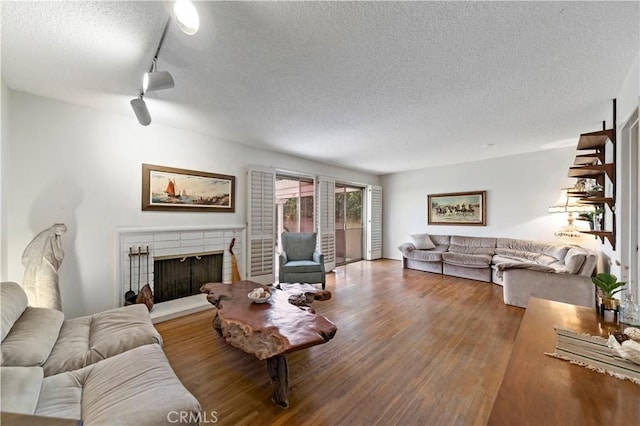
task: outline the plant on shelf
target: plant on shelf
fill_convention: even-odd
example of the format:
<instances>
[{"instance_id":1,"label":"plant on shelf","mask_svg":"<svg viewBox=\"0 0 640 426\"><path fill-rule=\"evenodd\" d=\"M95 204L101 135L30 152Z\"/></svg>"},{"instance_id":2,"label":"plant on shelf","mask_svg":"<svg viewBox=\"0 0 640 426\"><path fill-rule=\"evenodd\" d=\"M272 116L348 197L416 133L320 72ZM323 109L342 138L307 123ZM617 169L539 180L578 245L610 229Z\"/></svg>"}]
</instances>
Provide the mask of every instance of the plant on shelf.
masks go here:
<instances>
[{"instance_id":1,"label":"plant on shelf","mask_svg":"<svg viewBox=\"0 0 640 426\"><path fill-rule=\"evenodd\" d=\"M580 212L578 219L581 220L588 222L589 225L591 230L595 229L594 228L594 213L592 212L582 212L581 214Z\"/></svg>"},{"instance_id":2,"label":"plant on shelf","mask_svg":"<svg viewBox=\"0 0 640 426\"><path fill-rule=\"evenodd\" d=\"M596 183L596 184L593 185L586 191L588 196L594 196L598 195L604 191L604 187L601 185Z\"/></svg>"},{"instance_id":3,"label":"plant on shelf","mask_svg":"<svg viewBox=\"0 0 640 426\"><path fill-rule=\"evenodd\" d=\"M592 276L592 281L598 290L598 304L602 309L611 310L617 310L618 308L619 301L613 297L613 296L621 291L626 284L626 282L619 282L615 275L608 273L600 273L593 277Z\"/></svg>"}]
</instances>

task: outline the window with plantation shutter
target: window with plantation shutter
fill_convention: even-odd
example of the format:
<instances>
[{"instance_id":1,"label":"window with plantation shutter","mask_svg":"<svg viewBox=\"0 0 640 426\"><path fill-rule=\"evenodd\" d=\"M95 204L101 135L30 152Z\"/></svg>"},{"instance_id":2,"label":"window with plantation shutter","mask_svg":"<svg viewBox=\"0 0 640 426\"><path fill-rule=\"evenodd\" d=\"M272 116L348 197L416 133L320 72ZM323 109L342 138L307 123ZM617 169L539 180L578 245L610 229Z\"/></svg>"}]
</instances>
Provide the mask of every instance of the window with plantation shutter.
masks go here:
<instances>
[{"instance_id":1,"label":"window with plantation shutter","mask_svg":"<svg viewBox=\"0 0 640 426\"><path fill-rule=\"evenodd\" d=\"M365 260L374 260L382 257L382 188L378 186L367 186L367 220L366 241L366 249Z\"/></svg>"},{"instance_id":2,"label":"window with plantation shutter","mask_svg":"<svg viewBox=\"0 0 640 426\"><path fill-rule=\"evenodd\" d=\"M318 241L317 243L319 251L324 255L325 265L325 270L330 271L334 269L336 265L335 260L335 182L333 179L321 176L318 180L317 188L317 207L316 212L317 216L318 234Z\"/></svg>"},{"instance_id":3,"label":"window with plantation shutter","mask_svg":"<svg viewBox=\"0 0 640 426\"><path fill-rule=\"evenodd\" d=\"M248 173L248 222L247 226L248 268L248 279L265 284L275 283L275 270L274 265L275 251L275 169L251 166Z\"/></svg>"}]
</instances>

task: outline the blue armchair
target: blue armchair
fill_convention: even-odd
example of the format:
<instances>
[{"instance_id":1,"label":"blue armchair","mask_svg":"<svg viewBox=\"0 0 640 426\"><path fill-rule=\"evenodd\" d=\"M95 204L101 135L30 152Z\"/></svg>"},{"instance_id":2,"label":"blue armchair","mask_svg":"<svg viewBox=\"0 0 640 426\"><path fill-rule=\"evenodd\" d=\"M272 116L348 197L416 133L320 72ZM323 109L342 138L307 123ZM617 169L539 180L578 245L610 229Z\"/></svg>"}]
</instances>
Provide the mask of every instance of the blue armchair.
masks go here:
<instances>
[{"instance_id":1,"label":"blue armchair","mask_svg":"<svg viewBox=\"0 0 640 426\"><path fill-rule=\"evenodd\" d=\"M322 289L325 289L325 275L324 256L316 250L316 245L317 233L281 233L282 252L279 257L279 283L322 283Z\"/></svg>"}]
</instances>

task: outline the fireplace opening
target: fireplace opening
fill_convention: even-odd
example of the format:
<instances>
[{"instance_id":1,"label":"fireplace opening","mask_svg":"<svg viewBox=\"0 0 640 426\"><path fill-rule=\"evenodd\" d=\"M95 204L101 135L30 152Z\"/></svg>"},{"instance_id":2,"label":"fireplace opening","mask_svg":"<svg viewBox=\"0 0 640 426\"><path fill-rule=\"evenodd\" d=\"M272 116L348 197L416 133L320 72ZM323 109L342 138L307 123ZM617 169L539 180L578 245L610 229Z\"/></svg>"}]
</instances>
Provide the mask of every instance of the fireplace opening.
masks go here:
<instances>
[{"instance_id":1,"label":"fireplace opening","mask_svg":"<svg viewBox=\"0 0 640 426\"><path fill-rule=\"evenodd\" d=\"M223 251L192 255L173 257L162 256L154 258L154 301L158 303L198 294L200 286L208 282L222 282Z\"/></svg>"}]
</instances>

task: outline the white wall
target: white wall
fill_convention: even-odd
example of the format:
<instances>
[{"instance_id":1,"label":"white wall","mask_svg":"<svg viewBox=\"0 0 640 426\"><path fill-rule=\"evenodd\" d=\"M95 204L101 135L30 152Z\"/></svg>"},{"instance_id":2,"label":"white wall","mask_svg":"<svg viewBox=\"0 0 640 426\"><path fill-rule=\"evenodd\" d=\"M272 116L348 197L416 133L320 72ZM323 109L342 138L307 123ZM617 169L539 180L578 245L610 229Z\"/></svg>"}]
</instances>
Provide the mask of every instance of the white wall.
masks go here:
<instances>
[{"instance_id":1,"label":"white wall","mask_svg":"<svg viewBox=\"0 0 640 426\"><path fill-rule=\"evenodd\" d=\"M437 234L518 238L553 241L555 231L566 223L566 214L549 214L547 209L557 201L562 188L574 185L576 180L567 178L568 167L572 164L576 152L574 147L525 154L381 176L383 190L383 258L402 259L397 247L408 240L410 234L422 232ZM487 226L457 226L427 225L427 194L487 190ZM593 247L593 237L585 236L578 244L588 247Z\"/></svg>"},{"instance_id":2,"label":"white wall","mask_svg":"<svg viewBox=\"0 0 640 426\"><path fill-rule=\"evenodd\" d=\"M62 237L65 258L59 271L64 310L68 318L113 307L114 276L114 227L217 225L245 225L246 173L248 163L332 176L340 179L378 185L378 177L249 147L154 123L148 127L140 127L133 115L117 115L51 100L19 92L12 92L9 101L11 123L9 144L11 159L8 172L3 170L3 185L6 177L10 183L2 209L7 216L8 262L8 279L20 282L25 271L19 260L25 247L37 233L57 222L65 222L69 231ZM146 163L232 175L236 176L237 193L235 213L141 212L141 166Z\"/></svg>"},{"instance_id":3,"label":"white wall","mask_svg":"<svg viewBox=\"0 0 640 426\"><path fill-rule=\"evenodd\" d=\"M5 210L8 184L9 144L9 90L1 79L0 82L1 95L0 110L0 115L1 119L0 124L0 281L6 281L8 274L8 222L7 224L8 217Z\"/></svg>"},{"instance_id":4,"label":"white wall","mask_svg":"<svg viewBox=\"0 0 640 426\"><path fill-rule=\"evenodd\" d=\"M620 130L633 113L640 105L640 54L636 59L620 89L616 97L617 101L616 121L617 127L618 147L620 143ZM620 235L624 228L621 220L623 215L621 214L616 214L616 247L615 251L607 241L599 247L603 255L603 262L602 269L608 270L619 278L628 275L622 272L622 263L620 245ZM618 178L616 182L616 205L620 207L620 195L622 191L620 179L622 175L621 167L625 162L622 156L622 149L618 148L616 152L616 177ZM607 118L607 128L612 128L612 112ZM606 219L611 221L610 216Z\"/></svg>"}]
</instances>

